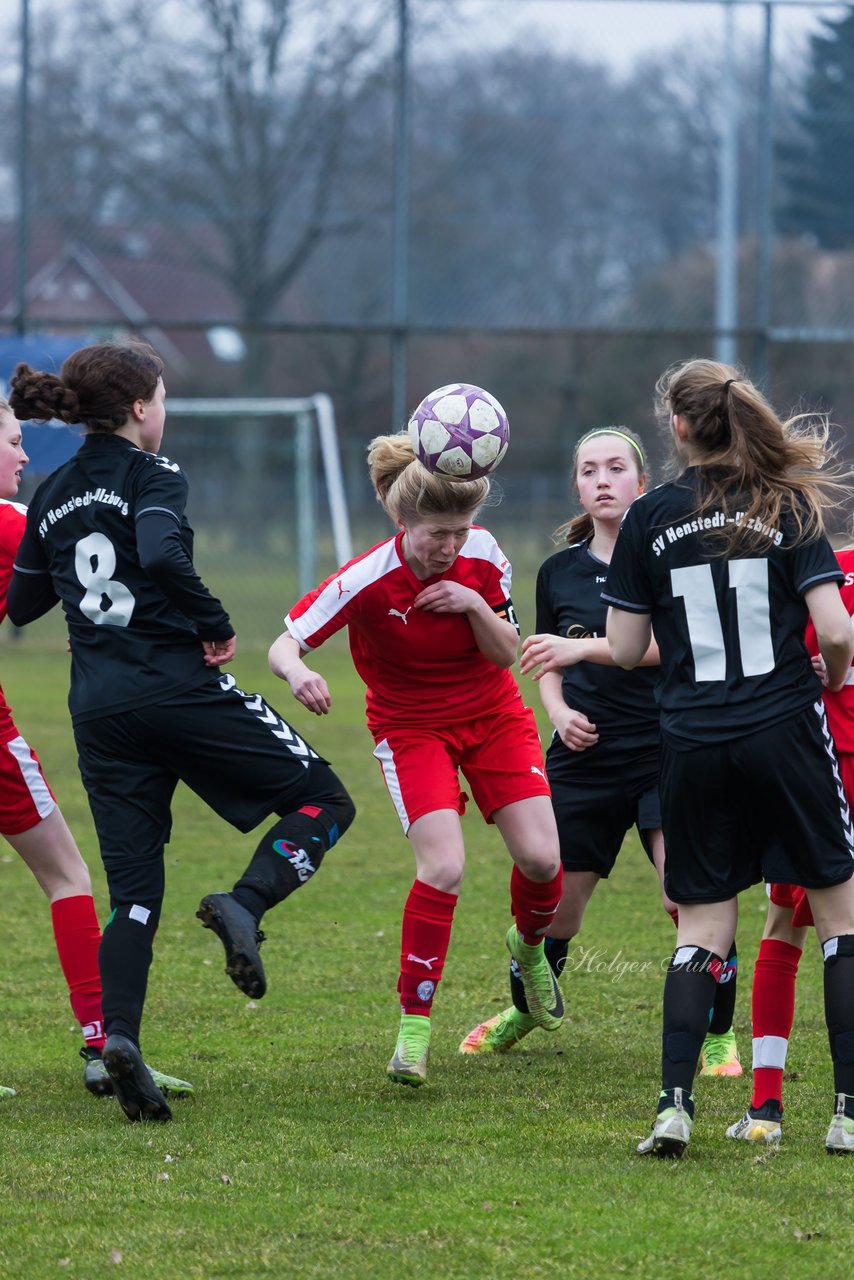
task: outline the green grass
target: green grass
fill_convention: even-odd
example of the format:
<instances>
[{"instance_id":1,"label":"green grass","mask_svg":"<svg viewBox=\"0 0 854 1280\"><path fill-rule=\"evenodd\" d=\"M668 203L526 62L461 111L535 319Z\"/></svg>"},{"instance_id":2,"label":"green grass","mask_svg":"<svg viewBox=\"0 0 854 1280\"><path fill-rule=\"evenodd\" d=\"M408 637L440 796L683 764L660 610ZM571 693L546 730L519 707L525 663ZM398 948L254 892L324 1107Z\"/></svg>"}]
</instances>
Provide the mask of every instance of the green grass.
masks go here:
<instances>
[{"instance_id":1,"label":"green grass","mask_svg":"<svg viewBox=\"0 0 854 1280\"><path fill-rule=\"evenodd\" d=\"M182 790L176 800L174 837L167 851L167 893L143 1028L147 1060L196 1082L197 1101L175 1104L171 1127L127 1124L113 1101L92 1099L81 1087L79 1043L52 944L46 902L12 851L0 855L5 966L0 977L0 1082L17 1087L18 1097L0 1105L0 1275L93 1277L106 1267L139 1280L191 1277L592 1277L846 1277L851 1275L853 1162L826 1157L822 1143L831 1112L831 1083L822 1010L820 957L811 943L802 963L783 1146L772 1156L722 1138L748 1099L748 1081L699 1081L695 1140L681 1164L635 1158L634 1142L648 1131L656 1098L663 970L675 933L659 904L656 879L634 839L628 842L611 881L599 887L569 957L567 1024L553 1037L537 1032L505 1059L462 1058L457 1044L473 1024L505 1004L509 861L494 830L467 815L468 866L445 978L437 998L430 1083L421 1091L392 1086L384 1078L399 1016L395 994L400 912L412 875L411 858L381 784L362 716L362 693L338 642L319 658L336 702L329 720L312 720L268 674L262 653L250 647L233 666L243 688L261 688L334 762L360 808L356 824L309 886L265 919L269 995L253 1007L223 975L221 945L193 919L200 895L230 886L253 847ZM22 728L36 746L90 865L103 918L106 897L65 710L67 663L53 619L2 649L3 682ZM759 888L744 897L739 935L743 970L736 1023L744 1058L750 1059L749 978L765 912Z\"/></svg>"}]
</instances>

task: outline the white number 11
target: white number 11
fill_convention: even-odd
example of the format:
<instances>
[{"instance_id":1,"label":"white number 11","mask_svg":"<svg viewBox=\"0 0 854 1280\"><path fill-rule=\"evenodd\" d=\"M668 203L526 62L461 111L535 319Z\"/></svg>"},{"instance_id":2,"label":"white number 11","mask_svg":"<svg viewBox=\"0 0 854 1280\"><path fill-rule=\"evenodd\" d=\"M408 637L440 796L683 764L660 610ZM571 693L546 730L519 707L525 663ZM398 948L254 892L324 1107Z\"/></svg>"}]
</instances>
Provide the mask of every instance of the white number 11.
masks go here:
<instances>
[{"instance_id":1,"label":"white number 11","mask_svg":"<svg viewBox=\"0 0 854 1280\"><path fill-rule=\"evenodd\" d=\"M697 681L722 681L726 679L727 655L710 564L671 569L672 596L684 599L689 636ZM774 669L774 657L771 633L768 582L768 562L764 559L733 560L728 564L729 588L735 591L737 624L742 673L745 677L761 675Z\"/></svg>"}]
</instances>

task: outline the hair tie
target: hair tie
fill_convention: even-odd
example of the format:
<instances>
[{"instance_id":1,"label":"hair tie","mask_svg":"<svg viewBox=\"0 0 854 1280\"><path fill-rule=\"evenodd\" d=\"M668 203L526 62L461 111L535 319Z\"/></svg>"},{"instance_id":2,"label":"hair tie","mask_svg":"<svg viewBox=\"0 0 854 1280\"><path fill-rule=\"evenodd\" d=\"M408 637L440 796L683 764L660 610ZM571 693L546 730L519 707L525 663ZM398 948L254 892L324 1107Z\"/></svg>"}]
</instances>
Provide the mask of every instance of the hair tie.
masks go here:
<instances>
[{"instance_id":1,"label":"hair tie","mask_svg":"<svg viewBox=\"0 0 854 1280\"><path fill-rule=\"evenodd\" d=\"M724 383L723 392L724 397L726 397L732 384L739 379L729 379Z\"/></svg>"},{"instance_id":2,"label":"hair tie","mask_svg":"<svg viewBox=\"0 0 854 1280\"><path fill-rule=\"evenodd\" d=\"M645 460L643 452L638 442L624 432L614 428L598 428L590 431L580 438L576 447L576 453L583 443L594 437L606 434L620 437L626 441L634 448L638 455L642 468L645 468Z\"/></svg>"}]
</instances>

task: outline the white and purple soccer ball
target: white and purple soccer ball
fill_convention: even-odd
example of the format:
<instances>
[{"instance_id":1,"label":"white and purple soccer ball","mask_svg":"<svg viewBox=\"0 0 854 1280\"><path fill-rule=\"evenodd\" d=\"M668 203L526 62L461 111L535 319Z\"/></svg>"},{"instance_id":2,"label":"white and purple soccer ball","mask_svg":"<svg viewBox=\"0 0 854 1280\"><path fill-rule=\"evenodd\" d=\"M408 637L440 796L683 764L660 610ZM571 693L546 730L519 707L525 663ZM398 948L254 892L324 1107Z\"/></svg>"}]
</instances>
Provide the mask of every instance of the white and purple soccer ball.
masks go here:
<instances>
[{"instance_id":1,"label":"white and purple soccer ball","mask_svg":"<svg viewBox=\"0 0 854 1280\"><path fill-rule=\"evenodd\" d=\"M414 452L426 469L433 473L450 478L475 479L490 473L503 459L509 444L509 425L506 413L499 402L489 393L481 388L466 384L450 384L434 391L424 398L410 418L408 430Z\"/></svg>"}]
</instances>

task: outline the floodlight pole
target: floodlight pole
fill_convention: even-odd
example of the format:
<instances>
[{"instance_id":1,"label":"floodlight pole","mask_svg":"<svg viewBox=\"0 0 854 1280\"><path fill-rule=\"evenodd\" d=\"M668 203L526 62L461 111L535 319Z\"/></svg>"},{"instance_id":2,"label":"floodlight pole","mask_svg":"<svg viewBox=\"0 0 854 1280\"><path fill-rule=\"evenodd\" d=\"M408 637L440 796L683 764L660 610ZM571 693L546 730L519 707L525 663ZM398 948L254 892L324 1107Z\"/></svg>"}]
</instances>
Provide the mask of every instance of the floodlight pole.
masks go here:
<instances>
[{"instance_id":1,"label":"floodlight pole","mask_svg":"<svg viewBox=\"0 0 854 1280\"><path fill-rule=\"evenodd\" d=\"M27 286L29 251L29 226L30 204L29 194L30 100L30 39L29 0L20 0L20 55L17 166L18 204L16 238L16 305L15 328L19 337L26 334Z\"/></svg>"},{"instance_id":2,"label":"floodlight pole","mask_svg":"<svg viewBox=\"0 0 854 1280\"><path fill-rule=\"evenodd\" d=\"M757 181L757 251L756 274L756 319L757 341L754 359L753 377L759 386L768 386L768 339L771 317L771 249L773 234L773 155L772 100L773 3L767 0L764 4L764 28L759 107L759 127Z\"/></svg>"},{"instance_id":3,"label":"floodlight pole","mask_svg":"<svg viewBox=\"0 0 854 1280\"><path fill-rule=\"evenodd\" d=\"M397 0L398 34L396 61L392 267L392 323L391 366L392 432L404 427L407 403L407 335L409 296L410 128L409 22L408 0Z\"/></svg>"},{"instance_id":4,"label":"floodlight pole","mask_svg":"<svg viewBox=\"0 0 854 1280\"><path fill-rule=\"evenodd\" d=\"M720 128L718 161L717 242L715 309L715 356L722 363L734 364L737 358L738 288L738 91L736 68L735 13L733 0L724 0L724 35L722 55L720 107Z\"/></svg>"}]
</instances>

